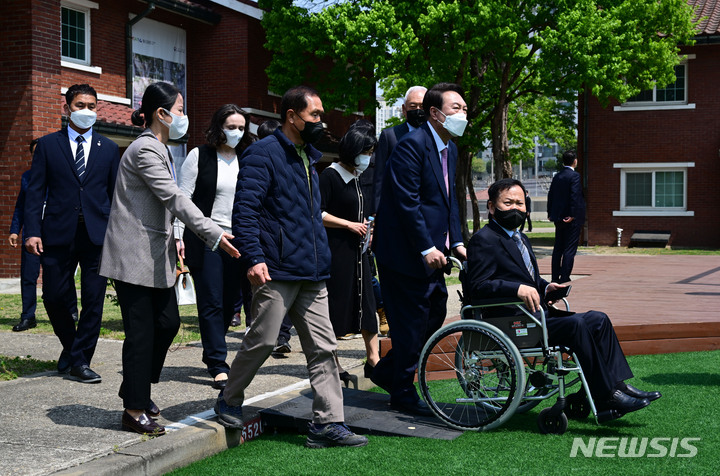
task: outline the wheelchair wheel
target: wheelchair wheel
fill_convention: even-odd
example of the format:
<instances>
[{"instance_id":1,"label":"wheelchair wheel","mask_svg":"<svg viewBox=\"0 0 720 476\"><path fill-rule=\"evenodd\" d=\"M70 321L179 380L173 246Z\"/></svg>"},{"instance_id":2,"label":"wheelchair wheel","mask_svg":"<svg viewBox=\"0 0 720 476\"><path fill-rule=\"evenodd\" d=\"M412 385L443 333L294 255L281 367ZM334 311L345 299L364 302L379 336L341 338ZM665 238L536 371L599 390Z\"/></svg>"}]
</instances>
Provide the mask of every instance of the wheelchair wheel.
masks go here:
<instances>
[{"instance_id":1,"label":"wheelchair wheel","mask_svg":"<svg viewBox=\"0 0 720 476\"><path fill-rule=\"evenodd\" d=\"M525 386L524 364L517 348L503 333L493 326L479 321L464 320L450 324L440 329L428 340L421 354L418 371L418 380L423 397L437 417L453 428L464 430L488 430L499 426L512 416L520 402Z\"/></svg>"},{"instance_id":2,"label":"wheelchair wheel","mask_svg":"<svg viewBox=\"0 0 720 476\"><path fill-rule=\"evenodd\" d=\"M581 390L566 397L566 403L565 412L568 418L575 420L579 420L586 419L590 414L591 409L585 392Z\"/></svg>"},{"instance_id":3,"label":"wheelchair wheel","mask_svg":"<svg viewBox=\"0 0 720 476\"><path fill-rule=\"evenodd\" d=\"M540 432L544 434L562 434L567 430L568 424L567 416L562 412L558 413L554 411L554 408L550 407L542 410L539 415L537 421Z\"/></svg>"}]
</instances>

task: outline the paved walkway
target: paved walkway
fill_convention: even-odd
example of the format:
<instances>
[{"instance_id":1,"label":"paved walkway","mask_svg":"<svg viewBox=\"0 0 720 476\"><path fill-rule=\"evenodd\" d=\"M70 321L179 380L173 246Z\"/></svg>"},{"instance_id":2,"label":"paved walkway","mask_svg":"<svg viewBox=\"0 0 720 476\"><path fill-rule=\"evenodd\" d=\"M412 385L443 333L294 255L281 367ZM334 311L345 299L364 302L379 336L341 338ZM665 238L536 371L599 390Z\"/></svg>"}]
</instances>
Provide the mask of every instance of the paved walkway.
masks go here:
<instances>
[{"instance_id":1,"label":"paved walkway","mask_svg":"<svg viewBox=\"0 0 720 476\"><path fill-rule=\"evenodd\" d=\"M52 372L0 383L0 393L3 403L0 409L0 474L45 475L60 471L69 474L159 474L202 458L237 443L237 435L226 431L214 421L212 409L217 392L209 386L209 377L201 361L201 348L197 345L174 347L168 356L161 380L153 389L153 398L163 411L161 421L170 430L168 435L151 440L120 430L122 403L116 394L121 378L121 342L102 339L99 343L92 368L104 377L102 384L90 385L67 380ZM698 330L701 339L712 348L720 348L720 316L717 310L720 294L720 256L672 256L584 255L582 248L576 262L571 304L576 310L599 309L610 315L619 333L634 326L651 331L670 324ZM298 337L292 337L293 353L287 358L270 358L247 391L248 401L262 407L277 403L283 393L289 399L308 386L304 357L299 351ZM61 349L55 336L11 332L6 328L0 331L0 355L30 356L44 360L56 360ZM359 373L364 355L362 339L339 342L339 357L343 366ZM539 269L546 275L550 270L549 250L538 247ZM243 334L232 333L227 337L232 356L238 348ZM459 312L454 286L450 288L449 316ZM360 389L369 384L360 379Z\"/></svg>"}]
</instances>

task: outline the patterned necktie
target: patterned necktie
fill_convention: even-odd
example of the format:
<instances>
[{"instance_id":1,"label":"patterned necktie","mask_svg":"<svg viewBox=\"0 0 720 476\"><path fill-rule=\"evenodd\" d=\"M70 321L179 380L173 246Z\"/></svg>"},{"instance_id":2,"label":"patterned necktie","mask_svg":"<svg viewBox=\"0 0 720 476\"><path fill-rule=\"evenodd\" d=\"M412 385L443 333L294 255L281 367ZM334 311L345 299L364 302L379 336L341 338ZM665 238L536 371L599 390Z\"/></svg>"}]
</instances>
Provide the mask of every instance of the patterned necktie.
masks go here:
<instances>
[{"instance_id":1,"label":"patterned necktie","mask_svg":"<svg viewBox=\"0 0 720 476\"><path fill-rule=\"evenodd\" d=\"M441 152L441 163L444 180L446 188L446 193L449 197L449 190L448 167L448 163L447 148L444 148ZM446 249L450 250L449 234L449 230L446 236L445 245Z\"/></svg>"},{"instance_id":2,"label":"patterned necktie","mask_svg":"<svg viewBox=\"0 0 720 476\"><path fill-rule=\"evenodd\" d=\"M528 250L521 238L520 234L516 231L511 235L521 253L527 270L534 279L534 270Z\"/></svg>"},{"instance_id":3,"label":"patterned necktie","mask_svg":"<svg viewBox=\"0 0 720 476\"><path fill-rule=\"evenodd\" d=\"M81 178L85 172L85 159L83 143L86 141L81 134L76 138L77 146L75 157L75 165L77 173L79 178Z\"/></svg>"},{"instance_id":4,"label":"patterned necktie","mask_svg":"<svg viewBox=\"0 0 720 476\"><path fill-rule=\"evenodd\" d=\"M448 164L447 147L441 151L441 163L443 175L446 187L446 192L449 196L449 191L448 168Z\"/></svg>"}]
</instances>

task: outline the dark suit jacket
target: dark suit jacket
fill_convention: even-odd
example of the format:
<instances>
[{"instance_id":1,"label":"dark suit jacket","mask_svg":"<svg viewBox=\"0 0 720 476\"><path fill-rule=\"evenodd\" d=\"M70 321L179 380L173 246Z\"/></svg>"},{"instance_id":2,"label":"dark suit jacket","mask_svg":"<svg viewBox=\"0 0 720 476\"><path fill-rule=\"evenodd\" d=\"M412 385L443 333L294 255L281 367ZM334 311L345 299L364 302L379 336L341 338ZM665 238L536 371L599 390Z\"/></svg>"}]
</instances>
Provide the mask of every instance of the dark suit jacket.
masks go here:
<instances>
[{"instance_id":1,"label":"dark suit jacket","mask_svg":"<svg viewBox=\"0 0 720 476\"><path fill-rule=\"evenodd\" d=\"M90 240L96 245L102 245L108 221L119 160L118 146L111 140L93 131L91 145L85 173L82 180L78 177L69 141L67 128L40 138L33 157L30 180L26 196L25 215L25 237L41 237L45 246L67 246L74 240L80 212L82 211ZM43 213L45 199L46 205Z\"/></svg>"},{"instance_id":2,"label":"dark suit jacket","mask_svg":"<svg viewBox=\"0 0 720 476\"><path fill-rule=\"evenodd\" d=\"M434 271L427 267L421 253L434 246L439 250L445 250L446 233L450 232L450 244L463 241L459 218L458 204L455 196L454 181L457 158L457 147L450 141L448 145L448 157L449 197L446 192L439 153L427 123L416 130L404 136L394 149L387 164L380 205L377 212L374 245L377 261L399 273L417 277L429 277Z\"/></svg>"},{"instance_id":3,"label":"dark suit jacket","mask_svg":"<svg viewBox=\"0 0 720 476\"><path fill-rule=\"evenodd\" d=\"M409 132L409 127L406 121L400 125L384 129L381 133L374 154L374 166L373 177L374 185L373 210L377 211L382 191L382 184L386 168L387 161L398 142L403 136Z\"/></svg>"},{"instance_id":4,"label":"dark suit jacket","mask_svg":"<svg viewBox=\"0 0 720 476\"><path fill-rule=\"evenodd\" d=\"M535 273L531 276L524 264L522 255L515 242L495 221L491 221L471 238L467 249L468 263L466 289L469 290L471 299L516 298L519 286L523 284L535 287L538 291L543 303L545 290L548 282L540 277L537 262L527 237L521 233L522 238L530 254Z\"/></svg>"},{"instance_id":5,"label":"dark suit jacket","mask_svg":"<svg viewBox=\"0 0 720 476\"><path fill-rule=\"evenodd\" d=\"M560 221L566 217L574 217L578 224L584 223L585 219L585 201L583 195L580 175L571 168L566 166L562 171L556 174L552 181L548 194L548 200L547 204L549 220L555 222Z\"/></svg>"}]
</instances>

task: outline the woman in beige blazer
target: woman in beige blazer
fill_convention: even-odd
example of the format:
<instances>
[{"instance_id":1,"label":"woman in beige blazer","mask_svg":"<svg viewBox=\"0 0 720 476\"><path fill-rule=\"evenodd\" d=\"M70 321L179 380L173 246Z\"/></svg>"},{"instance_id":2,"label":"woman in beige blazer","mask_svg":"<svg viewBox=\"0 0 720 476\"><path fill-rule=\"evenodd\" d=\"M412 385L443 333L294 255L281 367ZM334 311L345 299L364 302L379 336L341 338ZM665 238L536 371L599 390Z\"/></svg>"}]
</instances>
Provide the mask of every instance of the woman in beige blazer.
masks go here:
<instances>
[{"instance_id":1,"label":"woman in beige blazer","mask_svg":"<svg viewBox=\"0 0 720 476\"><path fill-rule=\"evenodd\" d=\"M166 430L152 419L159 416L160 410L151 399L151 383L158 383L167 351L179 329L180 321L176 298L173 287L175 280L176 256L173 233L173 217L177 217L209 247L215 249L219 246L234 258L240 254L229 242L233 237L204 215L177 186L174 164L166 146L169 139L179 139L187 132L187 120L183 108L183 97L174 85L167 83L154 83L145 90L140 110L133 113L133 123L147 128L128 148L121 159L101 260L100 274L114 280L126 338L123 345L123 380L119 393L125 408L122 417L122 428L144 434L162 435Z\"/></svg>"}]
</instances>

